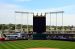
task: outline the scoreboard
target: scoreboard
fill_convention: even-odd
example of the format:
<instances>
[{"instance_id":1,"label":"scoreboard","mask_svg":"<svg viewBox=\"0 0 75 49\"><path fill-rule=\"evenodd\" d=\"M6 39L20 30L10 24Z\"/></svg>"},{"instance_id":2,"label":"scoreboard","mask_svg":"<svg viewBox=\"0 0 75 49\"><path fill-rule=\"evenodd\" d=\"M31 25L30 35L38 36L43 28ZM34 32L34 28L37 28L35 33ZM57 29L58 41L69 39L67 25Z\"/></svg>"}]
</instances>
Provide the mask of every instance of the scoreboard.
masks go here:
<instances>
[{"instance_id":1,"label":"scoreboard","mask_svg":"<svg viewBox=\"0 0 75 49\"><path fill-rule=\"evenodd\" d=\"M42 17L38 16L39 17L36 16L34 17L33 18L33 32L36 32L38 34L45 32L46 32L46 17L40 16Z\"/></svg>"}]
</instances>

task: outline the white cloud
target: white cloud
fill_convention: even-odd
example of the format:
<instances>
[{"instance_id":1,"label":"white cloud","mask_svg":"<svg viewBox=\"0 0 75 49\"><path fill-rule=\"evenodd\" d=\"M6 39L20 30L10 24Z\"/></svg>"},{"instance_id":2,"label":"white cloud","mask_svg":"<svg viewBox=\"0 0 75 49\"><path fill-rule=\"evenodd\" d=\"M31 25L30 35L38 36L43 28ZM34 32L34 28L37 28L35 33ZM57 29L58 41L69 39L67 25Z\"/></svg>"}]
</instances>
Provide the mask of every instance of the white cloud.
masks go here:
<instances>
[{"instance_id":1,"label":"white cloud","mask_svg":"<svg viewBox=\"0 0 75 49\"><path fill-rule=\"evenodd\" d=\"M15 11L29 11L29 10L21 8L20 7L20 6L13 4L4 3L0 3L0 24L5 23L6 24L11 23L15 23L15 14L16 15L17 19L16 17L16 23L21 23L21 14L16 14L15 13ZM24 22L22 23L26 24L27 22L26 18L27 18L25 14L24 16ZM30 19L29 21L31 21ZM30 18L31 18L31 17L30 16Z\"/></svg>"}]
</instances>

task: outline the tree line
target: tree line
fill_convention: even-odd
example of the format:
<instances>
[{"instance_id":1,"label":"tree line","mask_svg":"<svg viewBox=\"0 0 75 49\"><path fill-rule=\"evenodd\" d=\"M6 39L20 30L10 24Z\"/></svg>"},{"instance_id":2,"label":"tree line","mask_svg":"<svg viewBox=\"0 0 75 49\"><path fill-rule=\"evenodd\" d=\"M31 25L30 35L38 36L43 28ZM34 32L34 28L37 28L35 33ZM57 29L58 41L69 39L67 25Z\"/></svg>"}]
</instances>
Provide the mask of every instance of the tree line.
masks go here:
<instances>
[{"instance_id":1,"label":"tree line","mask_svg":"<svg viewBox=\"0 0 75 49\"><path fill-rule=\"evenodd\" d=\"M17 29L21 29L21 26L23 28L27 28L27 25L17 24L0 24L0 30L11 29L11 30L15 30L15 26L16 28ZM75 28L75 26L71 25L73 26L46 26L47 29L50 29L50 27L55 29L53 30L59 29L59 30L63 29L67 30L68 29L72 30L72 28ZM28 28L33 28L33 25L28 25Z\"/></svg>"}]
</instances>

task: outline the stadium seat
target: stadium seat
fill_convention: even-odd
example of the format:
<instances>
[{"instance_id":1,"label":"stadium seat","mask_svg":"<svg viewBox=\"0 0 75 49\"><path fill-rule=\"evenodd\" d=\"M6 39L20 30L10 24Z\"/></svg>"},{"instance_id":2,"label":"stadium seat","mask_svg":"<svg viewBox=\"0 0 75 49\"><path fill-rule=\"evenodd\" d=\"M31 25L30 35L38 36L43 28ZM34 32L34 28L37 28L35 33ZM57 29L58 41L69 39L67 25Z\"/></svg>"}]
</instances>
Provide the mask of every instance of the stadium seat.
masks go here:
<instances>
[{"instance_id":1,"label":"stadium seat","mask_svg":"<svg viewBox=\"0 0 75 49\"><path fill-rule=\"evenodd\" d=\"M4 38L0 38L0 41L4 41L6 39Z\"/></svg>"}]
</instances>

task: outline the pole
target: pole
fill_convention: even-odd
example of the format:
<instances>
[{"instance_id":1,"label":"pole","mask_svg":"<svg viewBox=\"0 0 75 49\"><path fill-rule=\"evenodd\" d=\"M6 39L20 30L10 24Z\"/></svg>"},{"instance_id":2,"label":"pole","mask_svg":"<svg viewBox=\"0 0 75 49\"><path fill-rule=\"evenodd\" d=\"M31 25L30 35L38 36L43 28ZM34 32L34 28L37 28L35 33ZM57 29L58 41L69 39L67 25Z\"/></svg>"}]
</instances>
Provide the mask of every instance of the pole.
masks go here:
<instances>
[{"instance_id":1,"label":"pole","mask_svg":"<svg viewBox=\"0 0 75 49\"><path fill-rule=\"evenodd\" d=\"M63 12L62 14L62 33L64 33L64 29L63 22Z\"/></svg>"},{"instance_id":2,"label":"pole","mask_svg":"<svg viewBox=\"0 0 75 49\"><path fill-rule=\"evenodd\" d=\"M58 33L57 26L57 12L56 15L56 33Z\"/></svg>"},{"instance_id":3,"label":"pole","mask_svg":"<svg viewBox=\"0 0 75 49\"><path fill-rule=\"evenodd\" d=\"M15 34L16 32L16 12L15 14Z\"/></svg>"},{"instance_id":4,"label":"pole","mask_svg":"<svg viewBox=\"0 0 75 49\"><path fill-rule=\"evenodd\" d=\"M22 28L22 19L23 13L21 13L21 34L23 29Z\"/></svg>"},{"instance_id":5,"label":"pole","mask_svg":"<svg viewBox=\"0 0 75 49\"><path fill-rule=\"evenodd\" d=\"M46 14L52 13L51 14L56 14L56 31L58 33L58 31L57 31L57 13L64 13L64 11L57 11L57 12L46 12ZM24 13L28 15L28 14L33 14L33 12L21 12L21 11L15 11L15 13L22 13L23 15ZM28 30L28 16L27 16L27 34L29 30ZM22 26L21 26L21 30L22 30ZM51 22L50 22L50 25L51 25ZM64 16L62 15L62 16ZM50 20L51 21L51 20ZM63 24L63 23L62 23Z\"/></svg>"},{"instance_id":6,"label":"pole","mask_svg":"<svg viewBox=\"0 0 75 49\"><path fill-rule=\"evenodd\" d=\"M28 12L27 14L27 35L29 31L28 24Z\"/></svg>"},{"instance_id":7,"label":"pole","mask_svg":"<svg viewBox=\"0 0 75 49\"><path fill-rule=\"evenodd\" d=\"M51 30L51 12L50 15L50 33L52 33Z\"/></svg>"}]
</instances>

